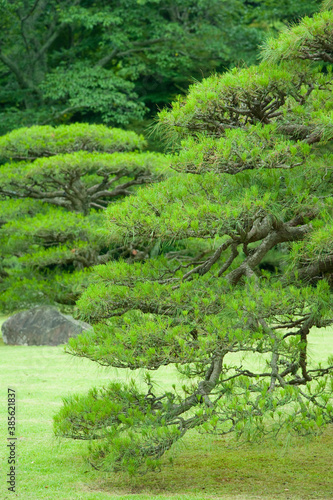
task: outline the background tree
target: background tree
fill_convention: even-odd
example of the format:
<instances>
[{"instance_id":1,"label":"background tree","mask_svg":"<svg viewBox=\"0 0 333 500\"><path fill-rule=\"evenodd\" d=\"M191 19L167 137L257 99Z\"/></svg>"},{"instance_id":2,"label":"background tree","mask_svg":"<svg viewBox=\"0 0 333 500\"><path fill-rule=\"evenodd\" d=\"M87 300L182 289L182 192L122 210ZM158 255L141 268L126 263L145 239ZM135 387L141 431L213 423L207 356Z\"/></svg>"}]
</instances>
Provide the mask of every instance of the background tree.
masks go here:
<instances>
[{"instance_id":1,"label":"background tree","mask_svg":"<svg viewBox=\"0 0 333 500\"><path fill-rule=\"evenodd\" d=\"M91 459L95 467L134 472L157 466L162 455L191 429L254 439L277 435L281 432L316 433L333 419L332 390L333 359L316 367L306 352L315 328L324 328L333 323L331 277L333 269L332 206L333 158L329 148L332 137L332 74L327 64L333 57L333 13L330 9L307 19L266 44L263 52L265 60L259 66L232 70L221 76L215 75L191 87L189 93L160 114L161 129L171 132L182 144L172 167L179 173L157 185L142 190L138 196L108 208L108 229L113 243L159 242L160 248L173 241L183 241L184 249L136 263L114 262L96 267L95 280L78 302L82 318L94 323L94 331L70 341L68 352L106 366L146 370L146 390L133 381L127 385L111 382L108 387L92 389L89 394L69 397L54 422L57 435L91 441ZM174 364L184 380L182 387L173 387L161 394L151 378L151 370ZM277 249L279 258L273 271L263 270L262 265Z\"/></svg>"},{"instance_id":2,"label":"background tree","mask_svg":"<svg viewBox=\"0 0 333 500\"><path fill-rule=\"evenodd\" d=\"M184 93L192 79L200 80L214 70L222 71L240 62L252 63L256 61L257 47L266 32L281 19L291 21L301 15L312 13L318 8L318 0L291 2L293 9L278 8L278 2L267 1L251 2L244 0L125 0L88 2L84 0L1 0L0 5L0 83L0 134L25 125L82 121L124 126L130 123L133 128L148 110L155 115L157 105L161 107L172 100L179 92Z\"/></svg>"},{"instance_id":3,"label":"background tree","mask_svg":"<svg viewBox=\"0 0 333 500\"><path fill-rule=\"evenodd\" d=\"M321 2L316 1L296 0L261 0L255 1L256 0L247 2L253 9L251 12L253 19L255 19L262 23L266 21L273 30L280 29L284 25L289 26L297 21L303 16L310 16L320 9Z\"/></svg>"},{"instance_id":4,"label":"background tree","mask_svg":"<svg viewBox=\"0 0 333 500\"><path fill-rule=\"evenodd\" d=\"M0 253L2 266L0 288L1 294L0 305L3 311L10 311L41 303L56 303L60 306L73 306L82 288L87 284L91 267L117 257L138 258L150 252L149 248L132 248L130 244L115 245L109 242L108 232L104 227L104 210L110 204L130 194L137 186L160 179L168 160L161 155L147 152L139 152L145 145L144 137L118 129L109 129L102 125L75 124L56 128L49 126L38 126L16 130L0 138L0 157L4 163L0 168Z\"/></svg>"}]
</instances>

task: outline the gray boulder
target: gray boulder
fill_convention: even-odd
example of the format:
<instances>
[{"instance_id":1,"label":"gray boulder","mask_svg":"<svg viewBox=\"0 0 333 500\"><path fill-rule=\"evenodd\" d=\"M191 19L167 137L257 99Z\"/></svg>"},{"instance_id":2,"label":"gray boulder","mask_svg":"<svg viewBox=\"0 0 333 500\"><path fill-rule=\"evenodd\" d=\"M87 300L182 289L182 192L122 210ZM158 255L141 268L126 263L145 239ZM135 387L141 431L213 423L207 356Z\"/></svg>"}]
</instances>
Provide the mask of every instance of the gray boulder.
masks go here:
<instances>
[{"instance_id":1,"label":"gray boulder","mask_svg":"<svg viewBox=\"0 0 333 500\"><path fill-rule=\"evenodd\" d=\"M2 324L2 334L3 340L6 344L15 345L45 345L54 346L66 343L70 337L74 337L80 334L85 330L91 329L90 325L81 321L76 320L71 316L60 313L55 307L43 306L38 306L31 309L16 314L12 316Z\"/></svg>"}]
</instances>

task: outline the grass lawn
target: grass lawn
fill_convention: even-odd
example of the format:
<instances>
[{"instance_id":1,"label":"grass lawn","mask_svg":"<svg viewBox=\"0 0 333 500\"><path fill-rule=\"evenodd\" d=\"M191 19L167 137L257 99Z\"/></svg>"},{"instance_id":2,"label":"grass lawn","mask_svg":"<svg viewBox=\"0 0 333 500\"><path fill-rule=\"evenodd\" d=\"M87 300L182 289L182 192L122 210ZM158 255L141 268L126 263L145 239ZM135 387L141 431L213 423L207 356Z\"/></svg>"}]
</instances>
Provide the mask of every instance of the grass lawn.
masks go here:
<instances>
[{"instance_id":1,"label":"grass lawn","mask_svg":"<svg viewBox=\"0 0 333 500\"><path fill-rule=\"evenodd\" d=\"M299 440L290 443L251 445L239 448L227 439L200 435L194 431L172 452L174 459L172 466L166 458L166 466L159 472L130 480L126 475L100 473L91 468L82 457L87 443L68 440L57 440L52 433L52 417L60 407L62 396L74 392L84 392L94 385L101 385L108 382L110 378L124 380L129 378L129 372L101 368L91 361L75 359L64 354L61 347L39 347L7 346L0 342L1 395L0 416L0 499L45 500L157 499L189 500L200 499L247 500L298 500L333 499L333 426L327 429L323 435L311 441ZM6 475L9 471L7 461L7 387L15 388L17 400L17 478L15 494L7 490ZM318 330L309 354L315 359L325 359L333 350L333 330L324 332ZM163 369L154 375L162 387L168 379L168 385L176 378L173 369Z\"/></svg>"}]
</instances>

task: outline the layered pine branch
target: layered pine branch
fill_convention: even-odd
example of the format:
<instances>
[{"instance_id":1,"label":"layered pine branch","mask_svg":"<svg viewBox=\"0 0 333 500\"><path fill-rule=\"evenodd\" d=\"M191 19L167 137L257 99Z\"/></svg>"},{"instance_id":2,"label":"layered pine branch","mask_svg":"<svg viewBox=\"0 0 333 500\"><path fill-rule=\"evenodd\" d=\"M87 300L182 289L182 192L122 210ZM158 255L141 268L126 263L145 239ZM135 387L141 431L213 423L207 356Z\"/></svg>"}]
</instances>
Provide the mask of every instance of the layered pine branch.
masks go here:
<instances>
[{"instance_id":1,"label":"layered pine branch","mask_svg":"<svg viewBox=\"0 0 333 500\"><path fill-rule=\"evenodd\" d=\"M124 386L112 382L108 387L93 390L86 396L69 397L55 420L57 434L72 438L92 440L91 459L95 467L134 472L157 466L162 455L194 426L204 432L232 433L252 439L276 435L280 432L316 433L332 420L333 359L316 366L308 353L315 328L326 328L333 324L332 293L333 254L332 219L333 158L330 145L333 138L333 112L331 63L333 56L333 11L324 10L311 19L307 18L266 45L263 50L264 61L257 67L233 70L221 76L215 75L191 87L188 95L160 114L160 130L173 140L176 153L173 163L174 176L141 191L137 195L107 209L109 238L116 244L153 245L156 250L149 259L135 263L119 261L96 267L94 282L77 302L83 318L94 324L94 330L70 342L68 350L73 355L90 359L104 366L147 370L145 390L134 383ZM164 393L159 392L148 371L174 364L186 381L181 388L171 387Z\"/></svg>"},{"instance_id":2,"label":"layered pine branch","mask_svg":"<svg viewBox=\"0 0 333 500\"><path fill-rule=\"evenodd\" d=\"M0 155L2 163L0 170L0 288L1 294L0 307L4 312L38 304L57 304L62 307L72 307L89 280L90 269L95 265L106 262L120 256L133 257L130 246L113 244L104 225L104 210L111 204L133 193L140 185L161 180L169 161L161 155L142 151L145 145L144 137L118 129L111 129L101 125L75 124L55 128L48 126L38 126L16 130L0 138Z\"/></svg>"}]
</instances>

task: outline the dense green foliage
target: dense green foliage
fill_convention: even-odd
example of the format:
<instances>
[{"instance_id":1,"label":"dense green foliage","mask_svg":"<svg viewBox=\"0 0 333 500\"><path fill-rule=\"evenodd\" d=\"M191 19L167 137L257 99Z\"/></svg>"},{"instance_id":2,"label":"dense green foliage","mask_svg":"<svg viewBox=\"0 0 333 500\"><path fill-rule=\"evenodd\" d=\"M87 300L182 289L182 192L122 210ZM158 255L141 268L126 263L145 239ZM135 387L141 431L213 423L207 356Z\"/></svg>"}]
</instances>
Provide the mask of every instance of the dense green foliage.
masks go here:
<instances>
[{"instance_id":1,"label":"dense green foliage","mask_svg":"<svg viewBox=\"0 0 333 500\"><path fill-rule=\"evenodd\" d=\"M248 64L256 62L257 47L266 33L305 14L311 14L319 8L319 0L260 0L253 2L245 0L99 0L92 2L80 0L1 0L0 5L0 134L18 127L49 123L67 123L75 121L87 121L122 126L140 121L146 112L156 113L156 107L170 102L179 92L184 93L192 79L200 80L214 70L221 71L243 61Z\"/></svg>"},{"instance_id":2,"label":"dense green foliage","mask_svg":"<svg viewBox=\"0 0 333 500\"><path fill-rule=\"evenodd\" d=\"M198 427L202 431L254 439L277 435L281 432L316 433L333 420L332 390L333 359L322 365L315 365L307 353L314 327L323 328L332 324L333 222L332 202L333 158L330 147L333 136L332 73L328 63L333 56L333 12L329 10L303 20L299 25L284 31L278 40L268 41L263 52L265 60L258 66L230 71L221 76L215 75L192 86L187 96L176 101L171 109L160 112L160 131L169 137L178 153L173 162L176 175L141 191L137 197L129 198L107 210L109 236L115 245L129 240L133 246L143 242L158 245L159 253L148 260L132 263L120 260L96 267L94 282L77 302L82 317L94 324L94 330L70 341L68 352L106 366L146 370L147 391L132 382L126 385L116 383L67 400L55 420L57 434L76 439L92 440L91 459L95 467L134 472L158 466L160 457L191 428ZM149 371L173 363L185 380L180 391L174 385L161 394ZM169 244L175 245L172 251L165 251Z\"/></svg>"},{"instance_id":3,"label":"dense green foliage","mask_svg":"<svg viewBox=\"0 0 333 500\"><path fill-rule=\"evenodd\" d=\"M108 232L104 227L104 210L110 204L132 193L135 186L158 180L167 166L167 158L155 153L139 152L145 145L144 137L118 129L109 129L102 125L73 124L56 128L49 126L38 126L15 130L0 138L0 157L3 163L0 169L0 238L1 274L0 289L1 293L0 306L2 310L7 311L42 303L73 306L82 288L87 284L91 267L119 256L138 258L138 250L123 244L119 246L110 243Z\"/></svg>"}]
</instances>

